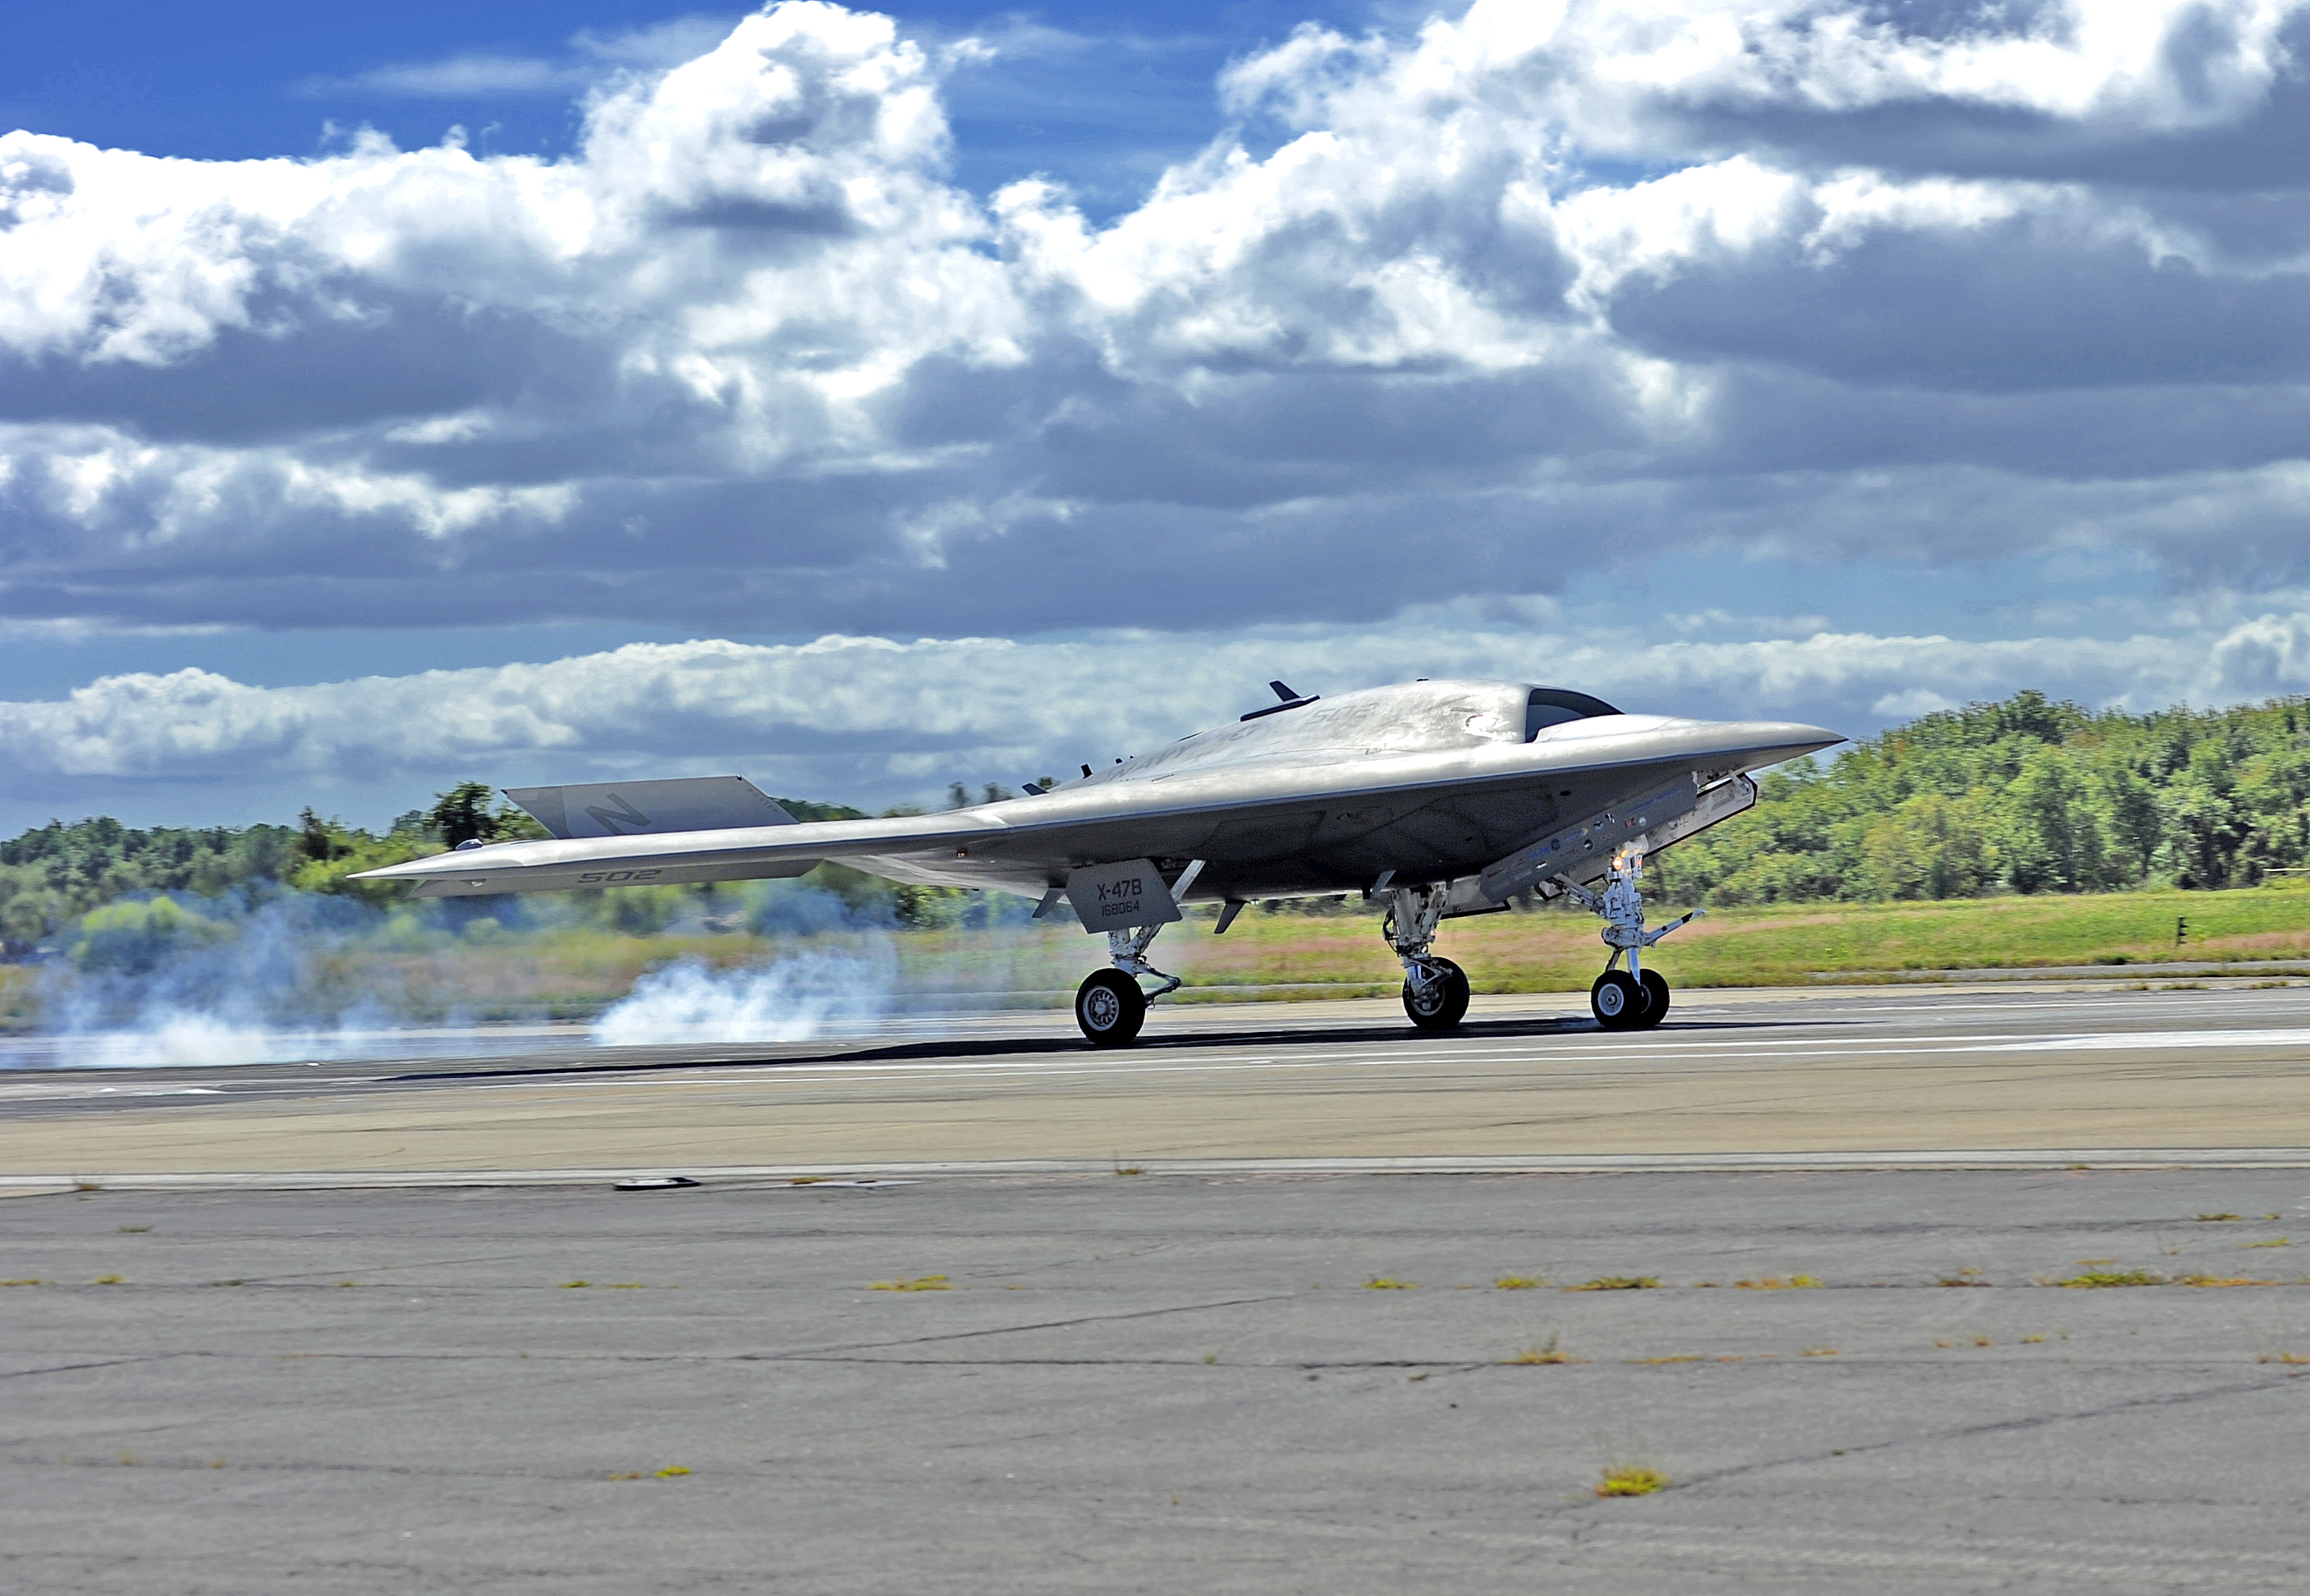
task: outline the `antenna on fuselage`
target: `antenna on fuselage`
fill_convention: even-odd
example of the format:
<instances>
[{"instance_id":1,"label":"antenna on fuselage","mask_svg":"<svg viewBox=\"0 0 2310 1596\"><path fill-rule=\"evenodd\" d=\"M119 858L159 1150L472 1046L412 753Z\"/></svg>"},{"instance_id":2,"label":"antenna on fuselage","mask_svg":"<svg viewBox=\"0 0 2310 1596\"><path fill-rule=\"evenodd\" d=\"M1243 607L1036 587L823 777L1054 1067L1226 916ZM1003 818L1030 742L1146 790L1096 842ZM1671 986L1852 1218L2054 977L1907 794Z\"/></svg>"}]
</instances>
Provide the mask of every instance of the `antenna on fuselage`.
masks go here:
<instances>
[{"instance_id":1,"label":"antenna on fuselage","mask_svg":"<svg viewBox=\"0 0 2310 1596\"><path fill-rule=\"evenodd\" d=\"M1318 700L1319 695L1300 695L1281 680L1272 680L1268 684L1281 701L1240 716L1239 720L1247 721L1310 704Z\"/></svg>"}]
</instances>

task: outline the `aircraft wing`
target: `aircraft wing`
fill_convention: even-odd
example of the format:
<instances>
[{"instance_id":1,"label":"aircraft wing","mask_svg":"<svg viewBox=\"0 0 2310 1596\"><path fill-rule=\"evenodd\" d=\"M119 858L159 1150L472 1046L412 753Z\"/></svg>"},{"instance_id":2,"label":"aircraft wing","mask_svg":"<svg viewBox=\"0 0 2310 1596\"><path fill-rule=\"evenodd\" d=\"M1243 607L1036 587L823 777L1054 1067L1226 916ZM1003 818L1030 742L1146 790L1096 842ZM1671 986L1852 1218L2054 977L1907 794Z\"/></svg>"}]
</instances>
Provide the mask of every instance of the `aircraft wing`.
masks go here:
<instances>
[{"instance_id":1,"label":"aircraft wing","mask_svg":"<svg viewBox=\"0 0 2310 1596\"><path fill-rule=\"evenodd\" d=\"M1167 775L1159 757L1020 799L928 815L819 822L734 825L476 846L362 873L360 879L412 881L420 896L454 896L800 876L827 859L907 883L1000 889L1041 898L1081 866L1135 860L1204 861L1190 897L1208 900L1348 890L1382 875L1449 877L1481 870L1571 819L1607 810L1675 781L1715 782L1842 741L1822 728L1783 723L1717 723L1615 716L1524 741L1457 749L1192 766ZM613 783L583 789L600 802L564 802L561 811L623 819ZM525 806L544 791L524 789ZM717 818L711 803L692 812Z\"/></svg>"}]
</instances>

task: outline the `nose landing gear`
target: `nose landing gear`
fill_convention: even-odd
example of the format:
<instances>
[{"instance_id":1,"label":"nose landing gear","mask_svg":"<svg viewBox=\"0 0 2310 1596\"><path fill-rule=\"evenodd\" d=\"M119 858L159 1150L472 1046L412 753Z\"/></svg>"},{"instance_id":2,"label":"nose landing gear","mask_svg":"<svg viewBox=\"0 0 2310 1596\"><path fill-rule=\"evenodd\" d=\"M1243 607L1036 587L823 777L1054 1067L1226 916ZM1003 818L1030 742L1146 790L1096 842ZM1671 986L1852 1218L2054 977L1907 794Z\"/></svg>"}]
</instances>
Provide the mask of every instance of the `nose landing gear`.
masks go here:
<instances>
[{"instance_id":1,"label":"nose landing gear","mask_svg":"<svg viewBox=\"0 0 2310 1596\"><path fill-rule=\"evenodd\" d=\"M1640 887L1642 854L1625 847L1613 856L1606 889L1600 895L1561 875L1557 879L1570 897L1606 921L1601 938L1613 950L1605 969L1591 988L1592 1012L1603 1029L1648 1028L1660 1023L1670 1008L1670 988L1657 971L1642 968L1642 951L1703 913L1697 909L1656 930L1646 931ZM1628 970L1617 968L1625 955Z\"/></svg>"}]
</instances>

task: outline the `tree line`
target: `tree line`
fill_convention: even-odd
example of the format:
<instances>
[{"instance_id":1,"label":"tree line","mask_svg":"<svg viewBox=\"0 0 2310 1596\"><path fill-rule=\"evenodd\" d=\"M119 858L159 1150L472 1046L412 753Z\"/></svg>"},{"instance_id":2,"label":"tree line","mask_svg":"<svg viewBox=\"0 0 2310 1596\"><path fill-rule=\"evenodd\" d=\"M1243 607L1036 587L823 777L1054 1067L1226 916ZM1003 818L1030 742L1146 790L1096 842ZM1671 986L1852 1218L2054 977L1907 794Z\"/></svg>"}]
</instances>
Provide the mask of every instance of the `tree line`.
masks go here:
<instances>
[{"instance_id":1,"label":"tree line","mask_svg":"<svg viewBox=\"0 0 2310 1596\"><path fill-rule=\"evenodd\" d=\"M1927 715L1821 759L1807 759L1767 774L1759 806L1665 854L1662 862L1677 896L1721 904L1960 898L1995 893L2091 892L2143 886L2214 888L2254 884L2273 872L2310 868L2310 699L2292 698L2222 710L2096 711L2027 690L2004 700ZM348 880L352 874L466 841L543 836L536 823L480 782L465 782L375 833L305 811L294 825L135 829L107 818L47 824L0 843L0 944L16 958L92 910L121 898L163 893L259 898L286 889L395 903L401 894ZM966 892L890 886L829 864L817 881L855 909L906 924L951 924L990 912ZM645 930L669 913L640 889L606 896L601 916L621 929ZM862 818L855 808L782 798L799 820ZM957 782L951 802L978 801ZM990 783L985 800L1008 795Z\"/></svg>"},{"instance_id":2,"label":"tree line","mask_svg":"<svg viewBox=\"0 0 2310 1596\"><path fill-rule=\"evenodd\" d=\"M1952 898L1998 893L2091 892L2153 886L2207 889L2255 884L2272 872L2310 866L2310 699L2292 698L2220 710L2099 711L2025 690L2002 701L1931 714L1852 746L1825 763L1812 758L1767 774L1760 805L1664 855L1678 892L1716 903Z\"/></svg>"}]
</instances>

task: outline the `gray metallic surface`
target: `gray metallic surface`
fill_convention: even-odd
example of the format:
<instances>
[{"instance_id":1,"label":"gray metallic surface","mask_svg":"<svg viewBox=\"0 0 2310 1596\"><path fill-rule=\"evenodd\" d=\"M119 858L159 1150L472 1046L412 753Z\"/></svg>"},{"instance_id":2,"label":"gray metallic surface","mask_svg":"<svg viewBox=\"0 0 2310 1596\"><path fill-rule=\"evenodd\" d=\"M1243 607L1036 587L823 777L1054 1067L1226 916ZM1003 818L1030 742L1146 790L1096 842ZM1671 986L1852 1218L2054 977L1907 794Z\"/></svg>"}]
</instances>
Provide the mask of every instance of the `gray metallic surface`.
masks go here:
<instances>
[{"instance_id":1,"label":"gray metallic surface","mask_svg":"<svg viewBox=\"0 0 2310 1596\"><path fill-rule=\"evenodd\" d=\"M473 894L648 881L688 881L797 874L827 857L904 882L1005 889L1038 898L1078 867L1144 856L1161 862L1208 861L1189 898L1208 901L1355 891L1392 870L1399 885L1469 876L1550 831L1680 779L1715 779L1777 763L1842 741L1825 728L1776 722L1715 723L1640 716L1596 716L1544 726L1525 741L1526 683L1446 681L1370 689L1203 733L1039 795L932 815L619 838L503 844L368 872L377 879L415 880L427 894Z\"/></svg>"},{"instance_id":2,"label":"gray metallic surface","mask_svg":"<svg viewBox=\"0 0 2310 1596\"><path fill-rule=\"evenodd\" d=\"M2298 1170L2132 1173L938 1180L875 1188L82 1195L0 1204L9 1270L58 1283L0 1293L9 1401L0 1411L0 1583L39 1593L695 1592L1050 1592L1630 1593L2297 1591L2310 1584L2304 1366L2259 1359L2310 1351L2309 1288L2065 1290L2043 1285L2089 1258L2228 1268L2243 1230L2195 1214L2292 1210L2305 1195ZM1600 1501L1590 1489L1611 1461L1649 1462L1674 1482L1657 1496ZM1607 1274L1656 1277L1659 1289L1573 1293L1563 1287ZM952 1290L875 1293L869 1282L934 1274ZM1820 1289L1741 1290L1733 1282L1803 1273ZM1520 1366L1503 1361L1550 1343L1579 1363Z\"/></svg>"}]
</instances>

